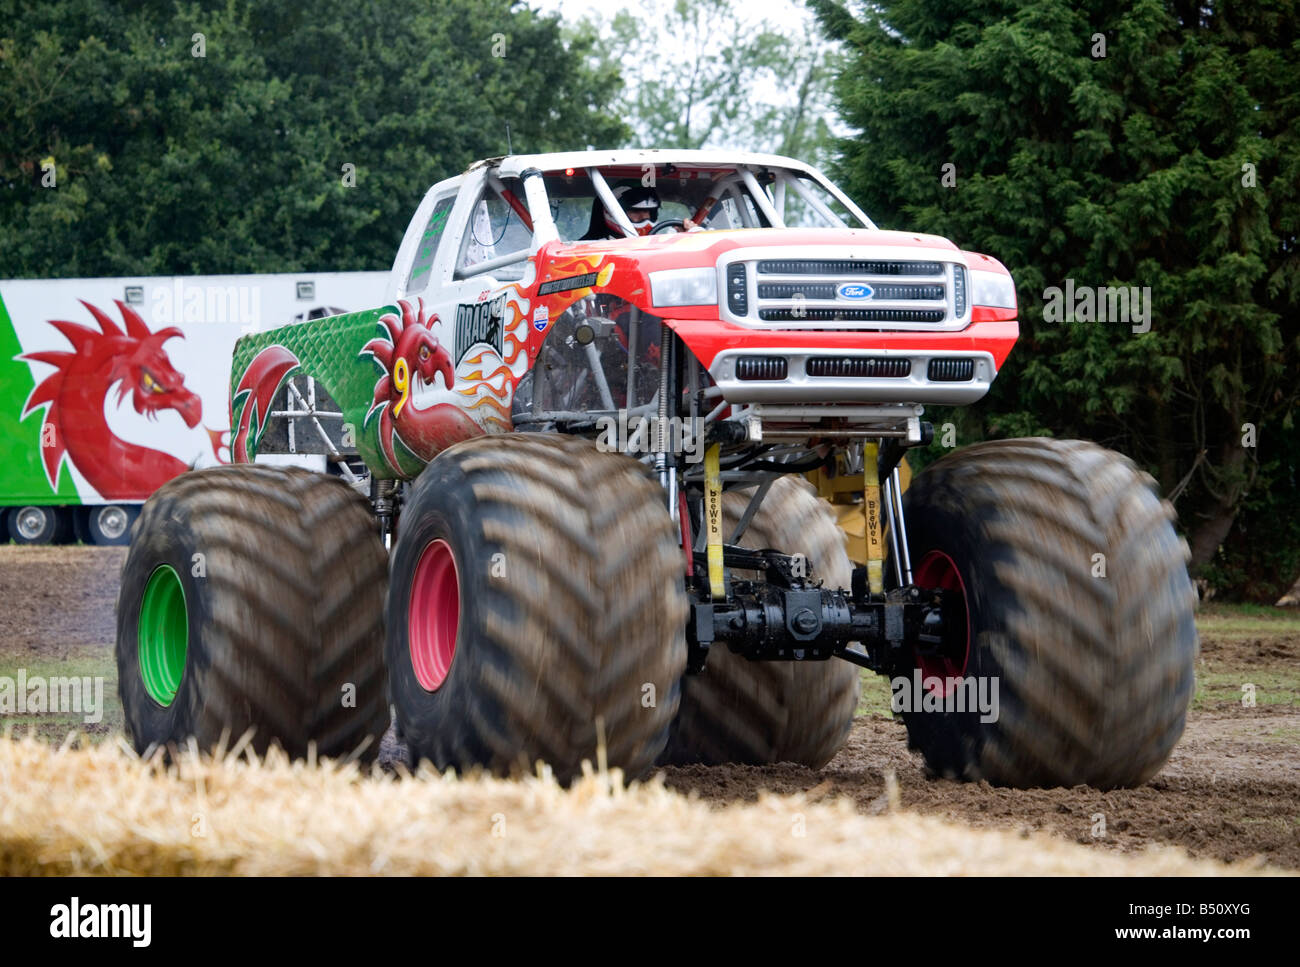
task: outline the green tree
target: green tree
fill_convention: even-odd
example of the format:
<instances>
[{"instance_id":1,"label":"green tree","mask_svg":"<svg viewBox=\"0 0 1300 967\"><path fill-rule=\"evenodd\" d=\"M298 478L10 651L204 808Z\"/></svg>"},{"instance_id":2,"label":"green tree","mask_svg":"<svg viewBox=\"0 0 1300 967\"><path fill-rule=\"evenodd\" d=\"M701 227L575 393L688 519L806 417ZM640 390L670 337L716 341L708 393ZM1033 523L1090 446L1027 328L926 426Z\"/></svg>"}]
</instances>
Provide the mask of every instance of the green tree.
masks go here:
<instances>
[{"instance_id":1,"label":"green tree","mask_svg":"<svg viewBox=\"0 0 1300 967\"><path fill-rule=\"evenodd\" d=\"M673 4L617 13L608 23L589 21L582 29L584 35L599 35L597 62L619 67L626 83L616 106L632 127L628 145L640 147L715 148L776 152L815 162L827 158L834 140L831 84L842 55L838 44L831 43L793 2L788 11L796 26L755 18L735 0L677 0Z\"/></svg>"},{"instance_id":2,"label":"green tree","mask_svg":"<svg viewBox=\"0 0 1300 967\"><path fill-rule=\"evenodd\" d=\"M1294 524L1300 451L1294 421L1297 398L1300 190L1300 40L1294 3L1214 4L1149 0L1068 4L1061 0L950 5L930 0L881 0L851 12L835 0L813 0L821 21L851 52L836 89L845 118L862 133L842 142L837 174L871 213L885 226L935 232L1004 260L1019 283L1022 339L988 401L960 417L967 439L1042 431L1095 438L1139 459L1177 499L1196 565L1208 565L1235 525L1255 531L1235 580L1263 598L1286 586L1300 566L1300 529ZM1079 286L1150 286L1153 305L1150 332L1114 323L1051 323L1043 317L1047 290L1071 278ZM941 177L946 164L957 179L951 188ZM1256 447L1242 444L1254 425Z\"/></svg>"},{"instance_id":3,"label":"green tree","mask_svg":"<svg viewBox=\"0 0 1300 967\"><path fill-rule=\"evenodd\" d=\"M0 277L382 269L390 264L407 220L426 187L481 157L507 153L507 124L514 151L540 151L621 140L627 129L607 107L617 84L587 67L590 49L563 42L559 21L510 0L395 0L378 5L334 0L225 0L215 3L75 1L43 5L0 1L0 117ZM55 186L43 186L42 160L54 160Z\"/></svg>"}]
</instances>

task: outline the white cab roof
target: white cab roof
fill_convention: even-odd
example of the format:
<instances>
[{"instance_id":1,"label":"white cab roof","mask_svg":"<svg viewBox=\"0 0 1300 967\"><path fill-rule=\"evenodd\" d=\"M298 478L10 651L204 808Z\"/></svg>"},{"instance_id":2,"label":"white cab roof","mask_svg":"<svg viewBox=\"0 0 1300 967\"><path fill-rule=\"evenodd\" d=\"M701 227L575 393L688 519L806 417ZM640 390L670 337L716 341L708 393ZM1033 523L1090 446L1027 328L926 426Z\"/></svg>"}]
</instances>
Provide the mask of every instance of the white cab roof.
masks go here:
<instances>
[{"instance_id":1,"label":"white cab roof","mask_svg":"<svg viewBox=\"0 0 1300 967\"><path fill-rule=\"evenodd\" d=\"M817 171L806 163L783 156L742 151L667 149L619 149L564 152L510 156L477 162L470 169L484 165L496 164L500 175L515 176L532 167L545 171L571 167L580 169L592 166L621 165L631 166L672 164L705 166L748 165L785 168L809 172Z\"/></svg>"}]
</instances>

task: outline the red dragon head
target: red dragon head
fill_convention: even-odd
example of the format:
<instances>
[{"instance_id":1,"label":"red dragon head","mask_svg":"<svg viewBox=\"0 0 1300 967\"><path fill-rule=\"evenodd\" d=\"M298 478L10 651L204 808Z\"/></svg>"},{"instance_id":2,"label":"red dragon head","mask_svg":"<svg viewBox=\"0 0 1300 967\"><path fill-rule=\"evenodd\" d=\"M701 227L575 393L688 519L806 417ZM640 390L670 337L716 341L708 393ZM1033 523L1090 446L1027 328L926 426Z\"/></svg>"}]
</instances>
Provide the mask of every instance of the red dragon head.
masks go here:
<instances>
[{"instance_id":1,"label":"red dragon head","mask_svg":"<svg viewBox=\"0 0 1300 967\"><path fill-rule=\"evenodd\" d=\"M174 326L152 333L138 313L118 300L117 305L126 327L125 331L99 308L81 299L100 329L62 320L49 321L71 344L73 351L44 351L25 354L17 358L47 363L56 369L31 392L23 410L23 417L41 405L48 405L44 419L43 438L48 434L51 444L41 447L48 479L54 486L65 454L102 496L143 496L186 469L186 464L163 452L128 444L112 434L104 420L104 402L113 384L120 383L117 399L119 404L130 391L135 411L152 419L162 410L175 409L190 428L197 427L202 415L201 399L184 386L184 376L174 368L162 344L183 334Z\"/></svg>"},{"instance_id":2,"label":"red dragon head","mask_svg":"<svg viewBox=\"0 0 1300 967\"><path fill-rule=\"evenodd\" d=\"M156 420L158 410L175 409L191 429L197 426L201 418L201 400L184 386L184 375L174 369L162 345L169 338L182 336L181 331L174 327L168 327L141 340L132 352L114 358L108 374L109 384L121 380L118 397L119 404L129 391L133 393L133 404L136 412ZM139 317L128 309L131 316Z\"/></svg>"},{"instance_id":3,"label":"red dragon head","mask_svg":"<svg viewBox=\"0 0 1300 967\"><path fill-rule=\"evenodd\" d=\"M396 447L397 442L421 460L426 460L453 443L482 433L481 428L455 403L430 399L439 395L435 375L442 374L442 392L450 393L455 385L455 371L450 354L440 343L430 327L440 319L435 313L426 315L422 298L415 307L407 300L399 301L400 315L388 312L379 319L387 334L369 341L363 348L362 355L371 355L385 371L376 381L372 404L364 420L367 426L376 415L379 419L378 434L382 453L393 471L401 474Z\"/></svg>"}]
</instances>

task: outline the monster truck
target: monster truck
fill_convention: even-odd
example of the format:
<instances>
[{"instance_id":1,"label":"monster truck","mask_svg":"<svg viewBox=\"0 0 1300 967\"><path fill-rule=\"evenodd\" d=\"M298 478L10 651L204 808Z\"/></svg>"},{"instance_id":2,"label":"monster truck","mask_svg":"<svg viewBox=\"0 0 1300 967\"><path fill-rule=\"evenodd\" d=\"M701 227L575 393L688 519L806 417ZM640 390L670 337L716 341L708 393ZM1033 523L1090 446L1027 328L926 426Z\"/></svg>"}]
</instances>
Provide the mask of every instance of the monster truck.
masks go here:
<instances>
[{"instance_id":1,"label":"monster truck","mask_svg":"<svg viewBox=\"0 0 1300 967\"><path fill-rule=\"evenodd\" d=\"M503 157L480 162L427 192L398 248L385 305L248 336L236 344L231 382L232 466L191 472L162 487L142 509L121 579L117 652L127 727L138 749L175 743L276 742L293 755L371 756L391 717L414 758L442 768L532 769L543 761L562 779L579 774L586 759L638 777L659 763L826 763L845 742L859 698L859 667L890 677L893 707L933 773L1010 785L1139 785L1159 770L1182 731L1194 683L1194 595L1170 507L1130 460L1090 443L1042 438L982 442L939 458L902 490L899 468L908 449L932 443L924 406L973 404L987 392L1018 336L1016 289L1003 264L934 236L882 230L817 170L789 158L727 152L626 150ZM308 374L340 410L362 482L268 465L276 392L295 374ZM853 562L827 497L859 517L863 554ZM624 190L650 187L658 209L636 226L618 200Z\"/></svg>"}]
</instances>

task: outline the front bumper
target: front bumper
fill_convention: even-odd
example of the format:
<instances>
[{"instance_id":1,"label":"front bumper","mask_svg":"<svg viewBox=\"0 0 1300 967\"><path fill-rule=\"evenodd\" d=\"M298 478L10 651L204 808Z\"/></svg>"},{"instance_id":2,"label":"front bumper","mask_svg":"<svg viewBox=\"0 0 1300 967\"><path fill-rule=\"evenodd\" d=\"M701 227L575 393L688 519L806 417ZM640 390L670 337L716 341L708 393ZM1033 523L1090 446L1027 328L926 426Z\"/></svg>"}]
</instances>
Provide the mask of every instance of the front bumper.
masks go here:
<instances>
[{"instance_id":1,"label":"front bumper","mask_svg":"<svg viewBox=\"0 0 1300 967\"><path fill-rule=\"evenodd\" d=\"M934 405L966 405L976 402L988 392L997 372L991 352L843 350L833 351L817 348L770 351L748 349L723 351L717 355L708 370L727 401L734 403L823 402L904 402ZM816 360L858 362L863 368L906 369L906 375L813 375L809 363ZM742 379L738 373L747 357L785 359L786 376L779 379ZM951 360L958 363L969 359L970 378L959 380L930 378L940 365L931 366L933 360ZM895 367L870 365L875 361L899 364Z\"/></svg>"},{"instance_id":2,"label":"front bumper","mask_svg":"<svg viewBox=\"0 0 1300 967\"><path fill-rule=\"evenodd\" d=\"M720 320L714 310L713 318L687 317L683 310L673 310L675 316L665 319L721 388L724 398L733 403L862 402L901 402L934 405L968 405L985 396L1020 333L1016 319L980 319L955 332L758 330ZM906 361L906 375L813 376L809 373L809 360L820 359ZM783 358L786 368L780 379L739 379L737 369L743 357ZM969 380L933 379L932 361L971 359ZM884 372L891 367L882 364L877 371Z\"/></svg>"}]
</instances>

